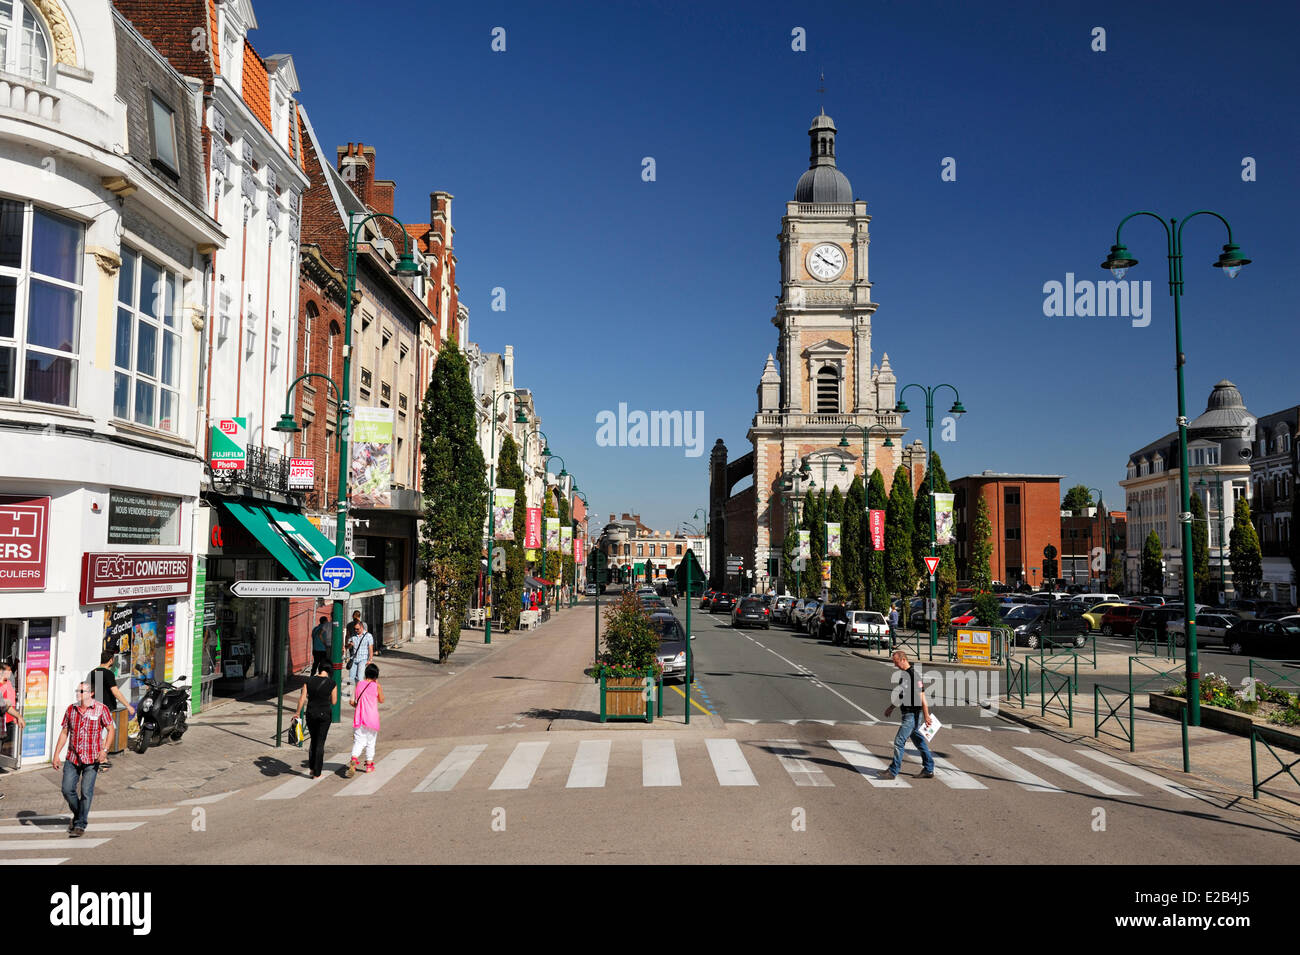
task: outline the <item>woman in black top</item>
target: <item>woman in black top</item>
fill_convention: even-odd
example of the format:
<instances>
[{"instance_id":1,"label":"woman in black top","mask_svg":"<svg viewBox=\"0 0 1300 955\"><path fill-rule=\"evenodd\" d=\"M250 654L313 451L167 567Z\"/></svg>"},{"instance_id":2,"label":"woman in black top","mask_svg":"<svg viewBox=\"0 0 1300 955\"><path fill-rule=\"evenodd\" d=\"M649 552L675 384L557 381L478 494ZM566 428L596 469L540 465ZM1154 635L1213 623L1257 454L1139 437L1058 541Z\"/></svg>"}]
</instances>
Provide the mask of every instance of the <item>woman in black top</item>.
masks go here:
<instances>
[{"instance_id":1,"label":"woman in black top","mask_svg":"<svg viewBox=\"0 0 1300 955\"><path fill-rule=\"evenodd\" d=\"M325 743L332 716L332 707L337 701L337 690L331 677L331 665L324 660L315 665L313 675L309 677L301 692L297 707L296 716L301 717L306 707L306 722L310 738L309 768L312 778L318 778L322 775Z\"/></svg>"}]
</instances>

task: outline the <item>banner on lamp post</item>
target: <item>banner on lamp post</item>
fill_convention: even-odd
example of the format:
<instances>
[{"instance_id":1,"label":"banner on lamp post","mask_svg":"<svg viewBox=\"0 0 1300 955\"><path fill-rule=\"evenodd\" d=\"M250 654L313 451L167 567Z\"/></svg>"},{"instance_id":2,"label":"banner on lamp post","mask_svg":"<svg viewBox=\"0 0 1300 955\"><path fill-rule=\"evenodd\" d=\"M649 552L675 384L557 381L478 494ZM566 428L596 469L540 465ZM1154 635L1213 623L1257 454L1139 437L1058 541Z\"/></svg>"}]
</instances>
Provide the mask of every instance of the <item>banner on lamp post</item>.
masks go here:
<instances>
[{"instance_id":1,"label":"banner on lamp post","mask_svg":"<svg viewBox=\"0 0 1300 955\"><path fill-rule=\"evenodd\" d=\"M805 560L810 559L811 555L810 535L810 531L804 530L798 531L798 542L797 557Z\"/></svg>"},{"instance_id":2,"label":"banner on lamp post","mask_svg":"<svg viewBox=\"0 0 1300 955\"><path fill-rule=\"evenodd\" d=\"M823 585L829 586L831 581L832 569L832 561L828 560L821 561L821 581Z\"/></svg>"},{"instance_id":3,"label":"banner on lamp post","mask_svg":"<svg viewBox=\"0 0 1300 955\"><path fill-rule=\"evenodd\" d=\"M526 524L525 547L534 551L541 548L542 507L528 507L526 511Z\"/></svg>"},{"instance_id":4,"label":"banner on lamp post","mask_svg":"<svg viewBox=\"0 0 1300 955\"><path fill-rule=\"evenodd\" d=\"M576 537L573 542L573 552L575 563L580 564L585 563L585 539L581 537Z\"/></svg>"},{"instance_id":5,"label":"banner on lamp post","mask_svg":"<svg viewBox=\"0 0 1300 955\"><path fill-rule=\"evenodd\" d=\"M826 526L827 530L827 557L837 557L841 556L841 524L836 522L827 522Z\"/></svg>"},{"instance_id":6,"label":"banner on lamp post","mask_svg":"<svg viewBox=\"0 0 1300 955\"><path fill-rule=\"evenodd\" d=\"M392 408L356 407L352 414L352 437L350 471L350 501L355 507L391 507L391 484L394 413Z\"/></svg>"},{"instance_id":7,"label":"banner on lamp post","mask_svg":"<svg viewBox=\"0 0 1300 955\"><path fill-rule=\"evenodd\" d=\"M546 518L546 550L553 551L560 549L560 521L558 517L555 518Z\"/></svg>"},{"instance_id":8,"label":"banner on lamp post","mask_svg":"<svg viewBox=\"0 0 1300 955\"><path fill-rule=\"evenodd\" d=\"M514 541L513 529L516 492L514 488L498 488L494 490L493 504L494 540Z\"/></svg>"},{"instance_id":9,"label":"banner on lamp post","mask_svg":"<svg viewBox=\"0 0 1300 955\"><path fill-rule=\"evenodd\" d=\"M954 493L949 493L933 493L935 525L935 542L937 546L950 545L953 540L954 510Z\"/></svg>"},{"instance_id":10,"label":"banner on lamp post","mask_svg":"<svg viewBox=\"0 0 1300 955\"><path fill-rule=\"evenodd\" d=\"M870 536L873 550L882 552L885 548L885 533L886 511L873 509L869 513Z\"/></svg>"}]
</instances>

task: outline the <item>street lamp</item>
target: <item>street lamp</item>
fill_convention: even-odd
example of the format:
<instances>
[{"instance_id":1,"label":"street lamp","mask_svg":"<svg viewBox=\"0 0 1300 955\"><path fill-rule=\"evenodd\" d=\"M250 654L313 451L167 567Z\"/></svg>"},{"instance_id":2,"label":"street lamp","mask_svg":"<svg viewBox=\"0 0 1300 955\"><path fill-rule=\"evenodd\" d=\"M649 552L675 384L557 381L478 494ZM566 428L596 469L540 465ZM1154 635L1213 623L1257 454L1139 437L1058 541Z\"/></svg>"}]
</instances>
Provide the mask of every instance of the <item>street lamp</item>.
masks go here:
<instances>
[{"instance_id":1,"label":"street lamp","mask_svg":"<svg viewBox=\"0 0 1300 955\"><path fill-rule=\"evenodd\" d=\"M958 392L954 386L945 383L934 386L928 386L917 384L908 384L899 391L894 413L905 414L910 410L903 399L904 392L913 387L920 388L926 397L927 455L927 473L930 494L929 511L931 519L930 557L936 556L936 511L934 493L934 472L932 464L932 433L934 421L934 397L942 388L947 388L953 392L955 400L948 414L957 415L965 414L966 410L960 400ZM933 611L930 623L931 646L937 644L937 595L936 572L930 575L930 598Z\"/></svg>"},{"instance_id":2,"label":"street lamp","mask_svg":"<svg viewBox=\"0 0 1300 955\"><path fill-rule=\"evenodd\" d=\"M543 606L548 606L548 599L546 579L547 547L545 519L545 503L548 493L544 480L543 487L543 508L542 561L541 567L543 583ZM560 460L561 468L557 476L561 482L569 476L562 456L553 454L546 458L543 472L548 472L550 463L554 460ZM561 550L561 575L563 568Z\"/></svg>"},{"instance_id":3,"label":"street lamp","mask_svg":"<svg viewBox=\"0 0 1300 955\"><path fill-rule=\"evenodd\" d=\"M300 381L312 376L321 377L330 382L339 403L338 440L338 478L337 483L335 556L345 556L349 474L347 451L351 406L346 397L350 389L350 375L353 305L360 231L373 219L388 219L400 229L404 238L403 249L396 266L389 273L399 277L413 277L422 274L422 268L414 261L410 238L403 223L391 214L374 212L359 218L353 213L349 213L349 233L346 248L346 278L344 348L343 354L342 387L338 388L327 376L312 373L299 376L286 392L286 411L272 431L292 434L300 430L290 411L290 401L293 390ZM332 722L339 723L342 675L343 627L344 608L342 600L334 600L333 612L331 661L336 694L332 709Z\"/></svg>"},{"instance_id":4,"label":"street lamp","mask_svg":"<svg viewBox=\"0 0 1300 955\"><path fill-rule=\"evenodd\" d=\"M693 637L691 630L691 603L692 581L691 568L694 560L687 560L686 581L686 673L683 681L685 688L685 703L684 720L686 724L690 723L691 692L693 675L693 658L691 644ZM692 521L702 518L707 519L707 514L703 508L698 508L691 517ZM688 554L693 557L693 551L688 547Z\"/></svg>"},{"instance_id":5,"label":"street lamp","mask_svg":"<svg viewBox=\"0 0 1300 955\"><path fill-rule=\"evenodd\" d=\"M1226 228L1228 240L1213 267L1222 268L1226 277L1233 278L1251 260L1242 256L1240 247L1233 242L1231 226L1223 216L1210 210L1198 210L1180 221L1173 218L1167 220L1149 211L1130 213L1118 224L1115 243L1100 267L1111 271L1117 279L1138 263L1121 243L1121 230L1129 220L1138 216L1147 216L1160 222L1166 233L1169 284L1174 306L1175 352L1180 462L1180 506L1179 521L1182 526L1182 553L1186 642L1188 725L1200 726L1200 678L1197 649L1191 529L1188 439L1183 370L1185 359L1182 341L1180 304L1183 282L1181 233L1187 222L1200 215L1210 215L1220 220Z\"/></svg>"},{"instance_id":6,"label":"street lamp","mask_svg":"<svg viewBox=\"0 0 1300 955\"><path fill-rule=\"evenodd\" d=\"M491 433L491 455L489 477L489 520L488 543L488 564L486 576L487 610L485 617L485 645L491 643L491 617L496 608L495 602L493 558L495 533L495 514L494 505L495 491L496 445L495 441L496 431L497 402L502 398L510 396L518 397L521 391L516 389L493 394L489 422ZM518 407L514 424L527 424L528 420L522 408Z\"/></svg>"},{"instance_id":7,"label":"street lamp","mask_svg":"<svg viewBox=\"0 0 1300 955\"><path fill-rule=\"evenodd\" d=\"M571 588L569 606L571 608L575 605L576 601L577 573L577 563L575 558L574 564L575 568L574 577ZM586 507L588 502L585 495L579 489L575 482L572 488L573 497L581 499ZM570 517L572 532L575 540L577 537L577 523L573 513L574 509L571 502L570 507ZM563 567L563 561L560 566Z\"/></svg>"},{"instance_id":8,"label":"street lamp","mask_svg":"<svg viewBox=\"0 0 1300 955\"><path fill-rule=\"evenodd\" d=\"M861 431L863 440L864 482L864 512L861 518L865 521L870 509L870 501L869 496L871 468L869 439L871 433L878 429L885 433L885 439L882 448L894 448L888 429L879 423L866 426L850 424L842 432L839 447L845 449L850 447L846 435L849 430L857 429ZM867 606L871 607L873 603L871 572L866 574L867 582ZM874 555L875 550L873 538L871 550ZM868 525L866 534L870 536L870 529ZM842 463L840 471L846 470Z\"/></svg>"}]
</instances>

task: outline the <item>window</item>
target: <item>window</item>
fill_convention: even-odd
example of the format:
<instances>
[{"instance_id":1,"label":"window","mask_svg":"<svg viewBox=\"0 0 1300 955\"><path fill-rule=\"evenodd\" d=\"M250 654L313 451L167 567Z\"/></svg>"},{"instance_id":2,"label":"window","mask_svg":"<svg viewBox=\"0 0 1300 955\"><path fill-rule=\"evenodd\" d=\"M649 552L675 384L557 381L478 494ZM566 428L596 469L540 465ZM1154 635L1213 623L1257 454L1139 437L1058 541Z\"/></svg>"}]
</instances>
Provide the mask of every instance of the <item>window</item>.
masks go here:
<instances>
[{"instance_id":1,"label":"window","mask_svg":"<svg viewBox=\"0 0 1300 955\"><path fill-rule=\"evenodd\" d=\"M124 247L119 273L114 366L113 417L172 432L178 432L180 403L181 336L178 327L178 277L150 259Z\"/></svg>"},{"instance_id":2,"label":"window","mask_svg":"<svg viewBox=\"0 0 1300 955\"><path fill-rule=\"evenodd\" d=\"M1008 488L1004 490L1004 505L1008 507L1015 507L1019 505L1020 501L1020 492L1018 488Z\"/></svg>"},{"instance_id":3,"label":"window","mask_svg":"<svg viewBox=\"0 0 1300 955\"><path fill-rule=\"evenodd\" d=\"M818 372L816 381L817 413L821 414L830 413L839 413L839 383L838 374L835 368L831 366L825 366Z\"/></svg>"},{"instance_id":4,"label":"window","mask_svg":"<svg viewBox=\"0 0 1300 955\"><path fill-rule=\"evenodd\" d=\"M39 18L24 0L0 0L0 70L21 76L44 84L48 82L49 60L49 45Z\"/></svg>"},{"instance_id":5,"label":"window","mask_svg":"<svg viewBox=\"0 0 1300 955\"><path fill-rule=\"evenodd\" d=\"M1006 540L1020 540L1020 528L1016 527L1007 527L1006 532Z\"/></svg>"},{"instance_id":6,"label":"window","mask_svg":"<svg viewBox=\"0 0 1300 955\"><path fill-rule=\"evenodd\" d=\"M155 96L151 100L151 111L150 116L154 163L173 176L179 176L179 165L174 116L173 109Z\"/></svg>"},{"instance_id":7,"label":"window","mask_svg":"<svg viewBox=\"0 0 1300 955\"><path fill-rule=\"evenodd\" d=\"M676 546L676 552L675 556L681 557L683 554L683 545L679 543Z\"/></svg>"},{"instance_id":8,"label":"window","mask_svg":"<svg viewBox=\"0 0 1300 955\"><path fill-rule=\"evenodd\" d=\"M644 545L639 543L635 546L637 546L637 556L639 557L644 556Z\"/></svg>"},{"instance_id":9,"label":"window","mask_svg":"<svg viewBox=\"0 0 1300 955\"><path fill-rule=\"evenodd\" d=\"M0 398L16 398L71 407L76 401L84 228L81 224L15 200L0 200Z\"/></svg>"},{"instance_id":10,"label":"window","mask_svg":"<svg viewBox=\"0 0 1300 955\"><path fill-rule=\"evenodd\" d=\"M666 544L660 544L660 557L668 557L668 548Z\"/></svg>"}]
</instances>

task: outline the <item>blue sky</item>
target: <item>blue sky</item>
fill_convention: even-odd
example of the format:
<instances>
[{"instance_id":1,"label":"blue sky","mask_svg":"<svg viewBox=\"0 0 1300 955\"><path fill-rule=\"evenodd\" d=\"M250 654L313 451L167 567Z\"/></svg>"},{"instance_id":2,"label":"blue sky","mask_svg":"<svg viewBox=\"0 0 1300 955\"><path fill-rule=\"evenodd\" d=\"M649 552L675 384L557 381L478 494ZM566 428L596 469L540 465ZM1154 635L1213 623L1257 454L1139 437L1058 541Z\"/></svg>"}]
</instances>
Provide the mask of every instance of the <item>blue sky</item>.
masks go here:
<instances>
[{"instance_id":1,"label":"blue sky","mask_svg":"<svg viewBox=\"0 0 1300 955\"><path fill-rule=\"evenodd\" d=\"M471 310L471 336L490 352L515 345L517 385L533 389L548 437L599 513L638 511L651 526L670 529L707 503L707 449L721 436L734 458L743 453L765 357L776 349L777 237L785 204L808 163L807 125L819 109L818 72L825 71L825 110L838 124L837 161L872 216L873 358L887 351L900 382L954 383L967 409L953 442L935 442L950 477L986 470L1051 473L1101 489L1115 508L1127 454L1175 428L1174 340L1162 228L1146 218L1125 227L1124 242L1142 263L1125 278L1152 281L1151 324L1139 329L1128 318L1045 317L1044 282L1109 278L1100 268L1122 216L1142 208L1178 218L1203 207L1225 214L1251 265L1231 282L1211 267L1227 237L1218 221L1203 216L1186 227L1183 324L1189 416L1199 414L1215 381L1232 379L1257 417L1300 401L1294 370L1299 333L1289 263L1298 262L1300 124L1294 121L1300 66L1292 48L1300 17L1291 3L977 4L390 4L372 18L353 2L261 3L253 40L262 54L293 53L311 119L326 148L354 140L377 147L377 176L397 180L397 216L427 222L429 191L451 191L461 297ZM703 412L706 454L689 458L682 448L598 447L596 415L623 402L631 409ZM909 439L924 437L924 416L910 392ZM956 159L956 182L940 181L942 158ZM656 181L642 181L642 158L655 158ZM791 50L794 28L806 30L806 53ZM1242 181L1243 158L1255 159L1257 181ZM491 50L493 28L505 28L505 52ZM1105 28L1106 51L1092 51L1094 27ZM506 311L491 310L496 287L506 289Z\"/></svg>"}]
</instances>

